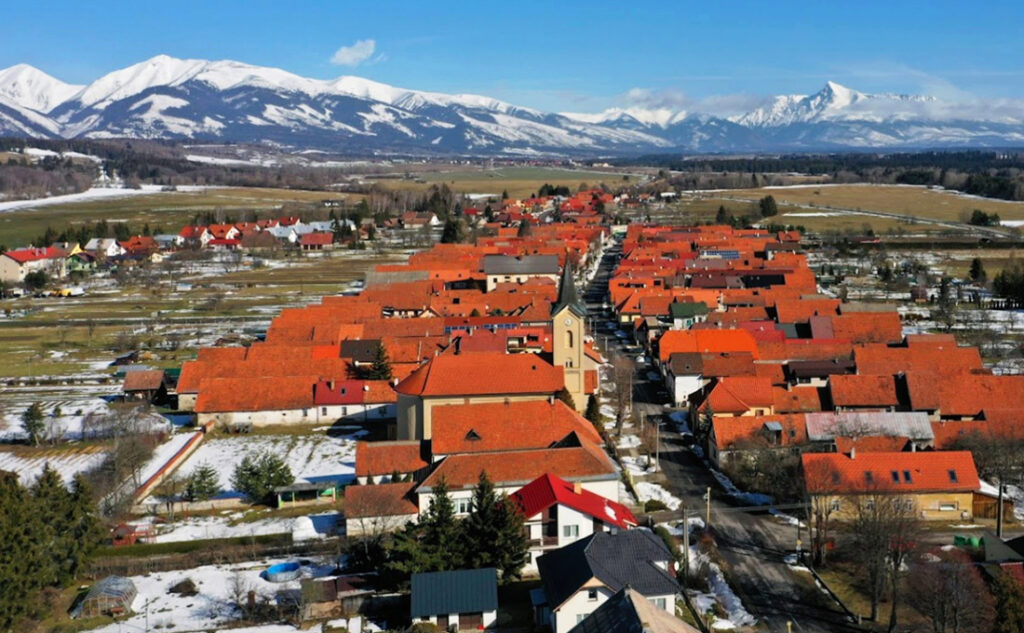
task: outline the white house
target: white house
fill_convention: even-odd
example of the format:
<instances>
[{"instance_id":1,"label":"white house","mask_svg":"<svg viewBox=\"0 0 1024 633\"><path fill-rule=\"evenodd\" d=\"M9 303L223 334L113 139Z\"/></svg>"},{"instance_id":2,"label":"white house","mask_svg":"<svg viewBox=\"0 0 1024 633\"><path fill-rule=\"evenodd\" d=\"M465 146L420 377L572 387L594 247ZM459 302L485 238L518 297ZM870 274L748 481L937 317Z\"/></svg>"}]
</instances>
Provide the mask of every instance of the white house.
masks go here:
<instances>
[{"instance_id":1,"label":"white house","mask_svg":"<svg viewBox=\"0 0 1024 633\"><path fill-rule=\"evenodd\" d=\"M300 238L294 226L288 226L278 225L265 230L268 232L280 241L285 241L293 244Z\"/></svg>"},{"instance_id":2,"label":"white house","mask_svg":"<svg viewBox=\"0 0 1024 633\"><path fill-rule=\"evenodd\" d=\"M663 368L666 388L671 396L676 406L680 406L687 402L689 396L700 391L704 386L703 366L702 355L698 353L673 353Z\"/></svg>"},{"instance_id":3,"label":"white house","mask_svg":"<svg viewBox=\"0 0 1024 633\"><path fill-rule=\"evenodd\" d=\"M52 246L42 248L29 248L7 251L0 255L0 281L16 283L23 281L26 275L35 272L43 271L53 277L63 277L66 273L66 256L64 251Z\"/></svg>"},{"instance_id":4,"label":"white house","mask_svg":"<svg viewBox=\"0 0 1024 633\"><path fill-rule=\"evenodd\" d=\"M103 257L110 258L122 255L126 252L116 239L112 238L92 238L85 245L84 250L98 257Z\"/></svg>"},{"instance_id":5,"label":"white house","mask_svg":"<svg viewBox=\"0 0 1024 633\"><path fill-rule=\"evenodd\" d=\"M583 488L580 482L571 483L551 474L545 474L509 496L522 509L530 545L530 557L524 570L528 572L535 572L537 568L536 560L546 552L571 544L596 532L615 532L636 527L636 519L629 509L616 501L603 497Z\"/></svg>"},{"instance_id":6,"label":"white house","mask_svg":"<svg viewBox=\"0 0 1024 633\"><path fill-rule=\"evenodd\" d=\"M664 542L649 530L641 528L613 533L598 532L587 538L541 556L538 561L542 582L542 589L531 592L537 625L549 625L554 633L566 633L585 619L619 591L628 586L639 592L659 610L674 613L679 586L674 576L673 557Z\"/></svg>"}]
</instances>

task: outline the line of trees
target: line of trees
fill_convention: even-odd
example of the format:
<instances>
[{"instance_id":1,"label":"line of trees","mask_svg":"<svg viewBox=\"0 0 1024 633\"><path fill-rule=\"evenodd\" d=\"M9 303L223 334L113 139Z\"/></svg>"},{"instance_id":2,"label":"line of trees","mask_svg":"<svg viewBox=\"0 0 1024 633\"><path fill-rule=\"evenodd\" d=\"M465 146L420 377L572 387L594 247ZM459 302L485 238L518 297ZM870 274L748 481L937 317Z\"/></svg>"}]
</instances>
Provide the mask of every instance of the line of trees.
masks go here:
<instances>
[{"instance_id":1,"label":"line of trees","mask_svg":"<svg viewBox=\"0 0 1024 633\"><path fill-rule=\"evenodd\" d=\"M104 534L90 486L83 475L76 475L69 490L61 476L47 464L35 484L28 488L22 485L14 473L0 471L0 593L0 630L30 630L24 620L42 615L52 603L61 587L69 585L78 576L87 557L99 545Z\"/></svg>"}]
</instances>

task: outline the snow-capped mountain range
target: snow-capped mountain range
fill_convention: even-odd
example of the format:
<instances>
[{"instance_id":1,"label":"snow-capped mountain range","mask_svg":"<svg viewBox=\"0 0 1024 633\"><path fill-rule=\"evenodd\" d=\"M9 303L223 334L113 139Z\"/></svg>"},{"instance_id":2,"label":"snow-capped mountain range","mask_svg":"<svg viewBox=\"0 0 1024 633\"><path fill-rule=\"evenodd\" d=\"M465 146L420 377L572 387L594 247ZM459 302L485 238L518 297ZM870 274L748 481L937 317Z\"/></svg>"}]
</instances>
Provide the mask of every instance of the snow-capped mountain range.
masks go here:
<instances>
[{"instance_id":1,"label":"snow-capped mountain range","mask_svg":"<svg viewBox=\"0 0 1024 633\"><path fill-rule=\"evenodd\" d=\"M399 88L353 76L327 80L305 78L279 69L226 61L184 60L161 55L106 75L85 86L67 84L24 63L0 71L0 135L57 138L159 138L213 142L271 143L278 146L356 154L372 153L510 155L562 154L607 155L658 152L737 152L1024 145L1024 116L1012 113L989 116L967 115L929 96L862 93L831 82L814 95L783 95L748 113L728 117L668 108L617 108L594 114L547 113L479 95L452 95Z\"/></svg>"}]
</instances>

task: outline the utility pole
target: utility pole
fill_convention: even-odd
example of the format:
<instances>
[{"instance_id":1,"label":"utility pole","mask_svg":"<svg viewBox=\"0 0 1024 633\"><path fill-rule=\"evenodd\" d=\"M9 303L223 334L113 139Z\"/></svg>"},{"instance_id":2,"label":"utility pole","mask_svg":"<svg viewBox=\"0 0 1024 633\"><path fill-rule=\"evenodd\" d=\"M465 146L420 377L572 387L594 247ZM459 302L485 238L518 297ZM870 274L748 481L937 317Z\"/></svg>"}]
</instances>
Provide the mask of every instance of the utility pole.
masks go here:
<instances>
[{"instance_id":1,"label":"utility pole","mask_svg":"<svg viewBox=\"0 0 1024 633\"><path fill-rule=\"evenodd\" d=\"M1002 539L1003 529L1003 505L1005 485L1001 480L998 485L997 510L997 519L996 534L999 539Z\"/></svg>"},{"instance_id":2,"label":"utility pole","mask_svg":"<svg viewBox=\"0 0 1024 633\"><path fill-rule=\"evenodd\" d=\"M705 529L710 529L711 502L711 487L709 486L706 491L706 516Z\"/></svg>"},{"instance_id":3,"label":"utility pole","mask_svg":"<svg viewBox=\"0 0 1024 633\"><path fill-rule=\"evenodd\" d=\"M682 563L683 567L683 581L684 589L688 583L689 561L690 538L689 533L689 523L687 517L687 513L684 505L681 509L682 518L683 542L683 559Z\"/></svg>"}]
</instances>

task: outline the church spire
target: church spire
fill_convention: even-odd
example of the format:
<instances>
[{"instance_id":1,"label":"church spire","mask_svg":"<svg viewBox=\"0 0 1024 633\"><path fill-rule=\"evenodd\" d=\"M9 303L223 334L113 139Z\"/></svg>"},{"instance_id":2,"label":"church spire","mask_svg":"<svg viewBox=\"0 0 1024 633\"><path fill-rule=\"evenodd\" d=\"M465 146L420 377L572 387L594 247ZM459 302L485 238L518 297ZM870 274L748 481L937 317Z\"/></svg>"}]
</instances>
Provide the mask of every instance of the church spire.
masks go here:
<instances>
[{"instance_id":1,"label":"church spire","mask_svg":"<svg viewBox=\"0 0 1024 633\"><path fill-rule=\"evenodd\" d=\"M572 264L567 255L565 265L563 269L556 303L552 307L552 315L556 314L567 307L578 317L582 318L586 316L586 306L578 295L573 276L573 269Z\"/></svg>"}]
</instances>

